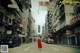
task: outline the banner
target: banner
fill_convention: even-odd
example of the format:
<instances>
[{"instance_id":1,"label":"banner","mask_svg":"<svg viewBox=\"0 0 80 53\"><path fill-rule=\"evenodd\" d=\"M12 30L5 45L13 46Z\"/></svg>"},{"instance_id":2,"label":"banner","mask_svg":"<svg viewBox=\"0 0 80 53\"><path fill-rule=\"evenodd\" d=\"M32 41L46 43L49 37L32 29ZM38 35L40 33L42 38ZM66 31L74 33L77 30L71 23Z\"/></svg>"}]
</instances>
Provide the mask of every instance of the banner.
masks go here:
<instances>
[{"instance_id":1,"label":"banner","mask_svg":"<svg viewBox=\"0 0 80 53\"><path fill-rule=\"evenodd\" d=\"M49 3L48 1L39 1L39 9L42 10L47 10L47 5L48 7Z\"/></svg>"},{"instance_id":2,"label":"banner","mask_svg":"<svg viewBox=\"0 0 80 53\"><path fill-rule=\"evenodd\" d=\"M49 5L49 2L47 1L39 1L39 6L45 6L45 7Z\"/></svg>"}]
</instances>

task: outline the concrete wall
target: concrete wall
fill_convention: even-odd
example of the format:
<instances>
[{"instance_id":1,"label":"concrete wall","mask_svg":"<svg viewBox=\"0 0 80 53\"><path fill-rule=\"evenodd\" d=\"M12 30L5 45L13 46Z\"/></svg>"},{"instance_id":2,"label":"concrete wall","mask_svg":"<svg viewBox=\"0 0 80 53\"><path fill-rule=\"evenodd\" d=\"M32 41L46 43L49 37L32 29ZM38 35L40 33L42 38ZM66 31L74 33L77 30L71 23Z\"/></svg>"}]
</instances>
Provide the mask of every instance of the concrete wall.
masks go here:
<instances>
[{"instance_id":1,"label":"concrete wall","mask_svg":"<svg viewBox=\"0 0 80 53\"><path fill-rule=\"evenodd\" d=\"M70 20L73 18L75 17L70 14L74 13L74 11L73 6L69 5L65 5L65 13L66 21L66 25L70 25Z\"/></svg>"}]
</instances>

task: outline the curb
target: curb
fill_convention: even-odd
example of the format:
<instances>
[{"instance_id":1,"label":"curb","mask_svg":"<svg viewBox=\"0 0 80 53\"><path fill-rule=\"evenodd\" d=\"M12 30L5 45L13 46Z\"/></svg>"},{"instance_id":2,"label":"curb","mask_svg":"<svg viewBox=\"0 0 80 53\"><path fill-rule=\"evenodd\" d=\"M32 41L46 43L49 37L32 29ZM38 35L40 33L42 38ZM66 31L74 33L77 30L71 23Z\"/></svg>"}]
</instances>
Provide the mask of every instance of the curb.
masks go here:
<instances>
[{"instance_id":1,"label":"curb","mask_svg":"<svg viewBox=\"0 0 80 53\"><path fill-rule=\"evenodd\" d=\"M69 47L80 49L80 46L70 45L60 44L56 44L54 45L59 45Z\"/></svg>"}]
</instances>

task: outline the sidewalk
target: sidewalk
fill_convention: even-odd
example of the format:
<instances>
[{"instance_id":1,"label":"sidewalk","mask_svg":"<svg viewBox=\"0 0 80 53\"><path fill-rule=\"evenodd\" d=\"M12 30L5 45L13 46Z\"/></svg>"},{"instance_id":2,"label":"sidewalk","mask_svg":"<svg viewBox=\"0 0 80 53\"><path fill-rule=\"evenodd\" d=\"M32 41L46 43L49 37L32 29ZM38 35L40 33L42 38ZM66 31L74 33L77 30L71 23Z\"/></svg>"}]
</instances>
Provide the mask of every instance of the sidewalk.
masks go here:
<instances>
[{"instance_id":1,"label":"sidewalk","mask_svg":"<svg viewBox=\"0 0 80 53\"><path fill-rule=\"evenodd\" d=\"M71 45L63 44L56 44L54 45L59 45L69 47L80 49L80 47L75 45Z\"/></svg>"},{"instance_id":2,"label":"sidewalk","mask_svg":"<svg viewBox=\"0 0 80 53\"><path fill-rule=\"evenodd\" d=\"M62 45L65 46L75 48L76 48L80 49L80 47L75 45Z\"/></svg>"}]
</instances>

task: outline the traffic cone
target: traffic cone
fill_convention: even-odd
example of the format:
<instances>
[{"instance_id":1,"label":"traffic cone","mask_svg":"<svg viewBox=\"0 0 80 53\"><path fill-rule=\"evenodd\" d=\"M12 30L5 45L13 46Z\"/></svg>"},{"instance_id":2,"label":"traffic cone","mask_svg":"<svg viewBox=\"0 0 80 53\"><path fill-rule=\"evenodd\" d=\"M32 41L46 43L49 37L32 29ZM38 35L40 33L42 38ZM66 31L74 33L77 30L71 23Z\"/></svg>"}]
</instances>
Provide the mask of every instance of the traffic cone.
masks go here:
<instances>
[{"instance_id":1,"label":"traffic cone","mask_svg":"<svg viewBox=\"0 0 80 53\"><path fill-rule=\"evenodd\" d=\"M40 38L38 38L38 43L37 41L38 47L38 48L42 48L42 44Z\"/></svg>"}]
</instances>

